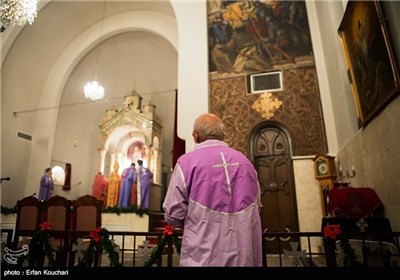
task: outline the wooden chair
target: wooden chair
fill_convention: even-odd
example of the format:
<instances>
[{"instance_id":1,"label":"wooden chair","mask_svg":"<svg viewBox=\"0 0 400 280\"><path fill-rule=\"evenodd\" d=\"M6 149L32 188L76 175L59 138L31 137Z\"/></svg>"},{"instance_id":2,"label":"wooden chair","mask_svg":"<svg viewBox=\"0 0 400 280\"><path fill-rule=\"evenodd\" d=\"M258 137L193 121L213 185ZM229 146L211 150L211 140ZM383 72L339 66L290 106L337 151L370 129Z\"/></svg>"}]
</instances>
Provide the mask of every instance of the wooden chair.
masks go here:
<instances>
[{"instance_id":1,"label":"wooden chair","mask_svg":"<svg viewBox=\"0 0 400 280\"><path fill-rule=\"evenodd\" d=\"M17 214L14 234L13 243L13 250L17 250L21 247L19 243L21 238L23 238L23 243L29 244L29 242L35 235L39 229L39 225L42 220L43 202L39 200L33 196L29 196L17 201ZM30 259L29 266L32 267L36 266L40 254L39 250L32 252L30 251L29 253L31 257Z\"/></svg>"},{"instance_id":2,"label":"wooden chair","mask_svg":"<svg viewBox=\"0 0 400 280\"><path fill-rule=\"evenodd\" d=\"M37 197L29 196L17 201L17 213L15 229L13 244L16 248L21 237L33 237L37 231L40 223L42 220L43 202L38 200Z\"/></svg>"},{"instance_id":3,"label":"wooden chair","mask_svg":"<svg viewBox=\"0 0 400 280\"><path fill-rule=\"evenodd\" d=\"M79 238L87 238L89 232L101 226L101 216L103 201L99 200L93 196L89 195L85 195L72 202L73 209L72 214L72 219L71 230L73 231L71 234L71 242L70 249L69 266L75 266L75 253L73 249L75 243L76 245ZM90 264L96 267L99 266L101 258L101 252L98 250Z\"/></svg>"},{"instance_id":4,"label":"wooden chair","mask_svg":"<svg viewBox=\"0 0 400 280\"><path fill-rule=\"evenodd\" d=\"M43 209L43 220L47 222L52 224L51 235L54 239L57 248L56 257L56 264L60 266L65 266L67 265L69 246L69 238L70 240L69 232L71 224L71 215L72 201L57 195L50 198L44 202Z\"/></svg>"}]
</instances>

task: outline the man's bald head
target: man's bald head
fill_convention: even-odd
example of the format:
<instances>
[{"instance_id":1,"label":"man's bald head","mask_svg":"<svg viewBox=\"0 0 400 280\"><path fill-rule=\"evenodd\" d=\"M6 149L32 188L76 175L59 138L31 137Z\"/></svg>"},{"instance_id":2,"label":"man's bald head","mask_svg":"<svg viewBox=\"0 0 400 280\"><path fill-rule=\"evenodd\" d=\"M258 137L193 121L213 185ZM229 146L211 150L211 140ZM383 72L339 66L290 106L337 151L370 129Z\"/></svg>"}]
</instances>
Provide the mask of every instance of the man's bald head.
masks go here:
<instances>
[{"instance_id":1,"label":"man's bald head","mask_svg":"<svg viewBox=\"0 0 400 280\"><path fill-rule=\"evenodd\" d=\"M193 136L196 143L200 143L210 139L222 140L224 138L225 130L224 126L220 118L215 115L210 113L206 113L201 115L195 119L193 130Z\"/></svg>"}]
</instances>

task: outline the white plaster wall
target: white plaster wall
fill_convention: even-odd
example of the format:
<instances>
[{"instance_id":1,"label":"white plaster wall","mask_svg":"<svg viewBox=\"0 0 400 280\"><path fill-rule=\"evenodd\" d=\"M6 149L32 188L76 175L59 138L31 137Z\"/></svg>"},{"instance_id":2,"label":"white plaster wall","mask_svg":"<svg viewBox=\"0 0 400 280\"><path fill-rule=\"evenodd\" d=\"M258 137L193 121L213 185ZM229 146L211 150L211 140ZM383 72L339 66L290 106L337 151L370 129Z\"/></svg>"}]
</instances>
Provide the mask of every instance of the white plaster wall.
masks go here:
<instances>
[{"instance_id":1,"label":"white plaster wall","mask_svg":"<svg viewBox=\"0 0 400 280\"><path fill-rule=\"evenodd\" d=\"M191 135L193 126L194 119L200 114L208 112L208 83L208 52L207 21L207 8L205 0L195 0L189 1L171 0L176 15L178 26L179 47L178 70L178 88L179 92L178 107L178 119L181 120L178 124L178 136L186 141L186 151L192 150L194 146L193 139Z\"/></svg>"},{"instance_id":2,"label":"white plaster wall","mask_svg":"<svg viewBox=\"0 0 400 280\"><path fill-rule=\"evenodd\" d=\"M318 182L315 178L313 157L295 157L293 160L293 165L295 178L296 194L298 210L299 228L299 232L320 232L321 228L323 215L322 192ZM320 251L321 242L320 238L313 238L311 241L312 251L316 252ZM307 242L306 238L301 240L302 249L306 249L308 252Z\"/></svg>"}]
</instances>

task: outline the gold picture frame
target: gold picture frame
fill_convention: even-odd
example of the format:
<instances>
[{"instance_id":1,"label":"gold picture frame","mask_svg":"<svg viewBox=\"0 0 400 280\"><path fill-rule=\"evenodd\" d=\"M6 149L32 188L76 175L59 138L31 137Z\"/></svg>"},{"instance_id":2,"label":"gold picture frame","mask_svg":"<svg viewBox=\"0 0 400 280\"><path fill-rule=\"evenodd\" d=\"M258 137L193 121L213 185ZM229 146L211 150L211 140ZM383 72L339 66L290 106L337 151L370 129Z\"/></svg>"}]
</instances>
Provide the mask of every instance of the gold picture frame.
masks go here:
<instances>
[{"instance_id":1,"label":"gold picture frame","mask_svg":"<svg viewBox=\"0 0 400 280\"><path fill-rule=\"evenodd\" d=\"M349 1L346 7L344 16L338 30L341 44L343 49L348 70L348 75L352 90L358 117L358 123L359 127L363 127L369 122L392 100L395 95L399 93L399 76L382 8L380 1Z\"/></svg>"}]
</instances>

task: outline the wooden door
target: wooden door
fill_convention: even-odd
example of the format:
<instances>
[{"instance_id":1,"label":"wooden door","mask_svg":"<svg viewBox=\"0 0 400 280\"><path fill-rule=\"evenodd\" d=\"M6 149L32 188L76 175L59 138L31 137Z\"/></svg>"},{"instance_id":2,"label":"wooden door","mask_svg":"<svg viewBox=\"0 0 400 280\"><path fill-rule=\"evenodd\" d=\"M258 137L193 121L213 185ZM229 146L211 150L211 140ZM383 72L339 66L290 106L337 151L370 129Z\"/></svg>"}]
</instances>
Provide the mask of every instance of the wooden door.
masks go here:
<instances>
[{"instance_id":1,"label":"wooden door","mask_svg":"<svg viewBox=\"0 0 400 280\"><path fill-rule=\"evenodd\" d=\"M251 148L253 161L259 177L261 192L261 198L263 206L261 213L263 232L299 232L298 222L297 207L290 143L289 136L285 129L277 123L273 122L267 122L256 129L252 139ZM298 238L281 237L279 241L278 238L268 239L267 246L267 253L273 253L283 252L283 249L292 250L289 242L299 242Z\"/></svg>"}]
</instances>

